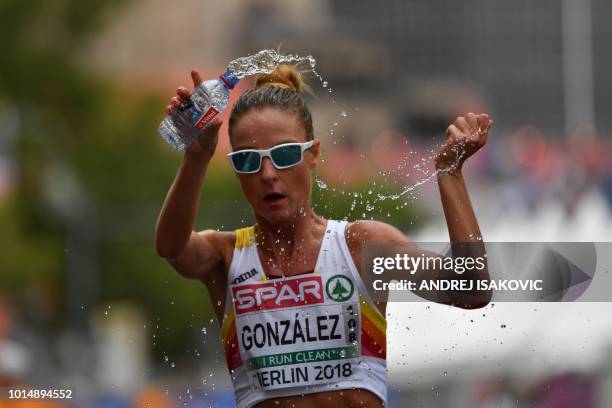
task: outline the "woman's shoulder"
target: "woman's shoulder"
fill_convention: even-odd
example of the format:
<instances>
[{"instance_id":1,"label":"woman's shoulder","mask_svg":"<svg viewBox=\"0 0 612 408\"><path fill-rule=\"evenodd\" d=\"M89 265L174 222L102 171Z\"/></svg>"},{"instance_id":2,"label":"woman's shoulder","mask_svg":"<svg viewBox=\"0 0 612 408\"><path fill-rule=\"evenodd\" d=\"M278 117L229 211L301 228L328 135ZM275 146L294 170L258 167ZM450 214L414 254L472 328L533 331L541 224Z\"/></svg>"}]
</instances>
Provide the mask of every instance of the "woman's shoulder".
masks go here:
<instances>
[{"instance_id":1,"label":"woman's shoulder","mask_svg":"<svg viewBox=\"0 0 612 408\"><path fill-rule=\"evenodd\" d=\"M219 247L227 245L231 243L233 245L236 239L236 234L237 230L233 231L223 231L208 229L197 232L197 234Z\"/></svg>"},{"instance_id":2,"label":"woman's shoulder","mask_svg":"<svg viewBox=\"0 0 612 408\"><path fill-rule=\"evenodd\" d=\"M224 258L228 258L231 260L232 253L236 243L237 237L237 231L221 231L209 229L197 232L197 234L210 245L214 248L217 253L221 254Z\"/></svg>"},{"instance_id":3,"label":"woman's shoulder","mask_svg":"<svg viewBox=\"0 0 612 408\"><path fill-rule=\"evenodd\" d=\"M349 247L354 246L360 246L364 243L368 242L375 243L408 243L410 241L406 235L396 227L390 224L384 222L372 220L358 220L353 222L349 222L346 227L345 234Z\"/></svg>"}]
</instances>

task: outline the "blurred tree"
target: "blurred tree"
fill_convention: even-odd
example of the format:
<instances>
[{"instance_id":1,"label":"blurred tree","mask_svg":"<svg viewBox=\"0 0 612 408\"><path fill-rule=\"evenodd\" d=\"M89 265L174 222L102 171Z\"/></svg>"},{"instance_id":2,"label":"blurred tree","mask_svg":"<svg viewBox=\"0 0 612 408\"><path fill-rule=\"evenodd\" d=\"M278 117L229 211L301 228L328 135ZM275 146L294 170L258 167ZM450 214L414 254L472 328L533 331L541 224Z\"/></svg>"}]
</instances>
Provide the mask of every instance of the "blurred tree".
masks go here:
<instances>
[{"instance_id":1,"label":"blurred tree","mask_svg":"<svg viewBox=\"0 0 612 408\"><path fill-rule=\"evenodd\" d=\"M78 61L79 52L87 46L87 42L124 3L117 0L87 2L68 0L50 2L5 0L0 5L0 34L5 38L0 69L0 108L17 116L19 127L13 152L19 181L15 190L0 206L0 224L5 233L0 235L0 257L2 264L0 287L19 302L32 283L44 281L58 297L59 311L66 310L64 302L69 270L67 233L76 222L76 228L86 228L86 224L96 224L94 250L98 289L97 300L101 303L124 298L133 299L146 309L152 320L172 322L176 328L157 337L157 345L165 350L179 350L190 337L188 319L209 317L210 308L201 288L177 278L155 254L152 241L155 216L176 169L179 158L161 144L155 132L163 104L157 95L134 96L119 88L109 80L93 74ZM65 325L66 312L56 316L56 326Z\"/></svg>"},{"instance_id":2,"label":"blurred tree","mask_svg":"<svg viewBox=\"0 0 612 408\"><path fill-rule=\"evenodd\" d=\"M79 0L41 1L3 0L0 4L0 35L5 39L0 67L0 111L12 112L19 125L12 154L16 161L19 182L14 192L0 204L0 257L1 261L0 288L19 301L32 282L42 282L58 294L56 310L66 311L66 287L78 293L82 275L90 276L96 288L91 294L98 303L104 305L115 300L129 299L143 307L153 325L155 350L161 355L182 354L213 314L203 286L179 277L154 253L153 232L157 215L182 156L171 151L157 135L157 125L161 119L164 103L158 95L135 95L107 78L94 74L79 61L79 53L87 47L88 41L125 3L118 0L84 2ZM252 214L229 167L213 164L209 170L202 199L208 205L199 215L197 228L233 229L253 222ZM374 212L366 208L368 202L343 194L314 190L316 210L325 216L335 218L382 218L404 228L409 225L413 214L397 207L398 203L390 201L380 202ZM70 323L65 312L56 316L56 326ZM368 185L345 187L366 196ZM89 313L93 304L87 304L82 314ZM92 259L85 261L74 251Z\"/></svg>"}]
</instances>

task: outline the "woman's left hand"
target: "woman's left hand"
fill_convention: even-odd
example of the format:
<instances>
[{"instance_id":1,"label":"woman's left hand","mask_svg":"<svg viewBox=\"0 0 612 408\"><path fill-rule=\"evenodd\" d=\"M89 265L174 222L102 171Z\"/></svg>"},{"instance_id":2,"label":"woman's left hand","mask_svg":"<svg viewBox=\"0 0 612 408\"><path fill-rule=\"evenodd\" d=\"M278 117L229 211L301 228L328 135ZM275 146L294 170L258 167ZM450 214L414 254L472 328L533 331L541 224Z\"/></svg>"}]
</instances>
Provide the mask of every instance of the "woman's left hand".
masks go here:
<instances>
[{"instance_id":1,"label":"woman's left hand","mask_svg":"<svg viewBox=\"0 0 612 408\"><path fill-rule=\"evenodd\" d=\"M446 130L446 143L440 148L436 154L435 161L436 169L443 172L454 173L452 172L460 171L465 160L486 144L489 130L493 123L487 114L477 114L469 113L465 116L458 117Z\"/></svg>"}]
</instances>

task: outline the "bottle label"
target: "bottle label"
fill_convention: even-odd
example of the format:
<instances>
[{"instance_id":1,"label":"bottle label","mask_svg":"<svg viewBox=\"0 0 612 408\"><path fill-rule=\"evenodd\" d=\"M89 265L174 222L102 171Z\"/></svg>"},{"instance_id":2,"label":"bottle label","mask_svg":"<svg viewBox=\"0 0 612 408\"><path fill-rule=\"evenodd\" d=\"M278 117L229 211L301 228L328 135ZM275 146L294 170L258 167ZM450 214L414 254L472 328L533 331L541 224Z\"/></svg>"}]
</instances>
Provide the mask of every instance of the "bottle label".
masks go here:
<instances>
[{"instance_id":1,"label":"bottle label","mask_svg":"<svg viewBox=\"0 0 612 408\"><path fill-rule=\"evenodd\" d=\"M199 120L195 123L194 127L198 129L202 129L208 125L217 115L219 112L216 108L211 106L208 111L201 116Z\"/></svg>"}]
</instances>

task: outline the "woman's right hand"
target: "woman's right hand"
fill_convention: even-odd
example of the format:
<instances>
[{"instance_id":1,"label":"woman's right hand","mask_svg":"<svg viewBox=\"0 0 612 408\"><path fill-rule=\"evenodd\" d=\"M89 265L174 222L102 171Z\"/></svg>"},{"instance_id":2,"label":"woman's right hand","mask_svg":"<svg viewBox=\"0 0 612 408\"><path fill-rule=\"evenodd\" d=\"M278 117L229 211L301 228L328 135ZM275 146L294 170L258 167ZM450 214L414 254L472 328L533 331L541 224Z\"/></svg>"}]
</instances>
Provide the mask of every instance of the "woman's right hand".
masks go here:
<instances>
[{"instance_id":1,"label":"woman's right hand","mask_svg":"<svg viewBox=\"0 0 612 408\"><path fill-rule=\"evenodd\" d=\"M186 154L202 157L212 157L218 141L218 133L223 121L217 116L206 128L202 130L197 138L193 140L185 150ZM167 114L169 115L180 106L182 102L190 97L191 92L183 86L179 86L177 89L177 96L172 97L170 103L165 109ZM203 81L198 70L194 68L191 72L191 77L195 88L199 86Z\"/></svg>"}]
</instances>

